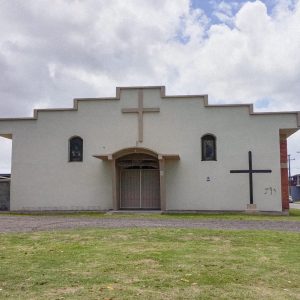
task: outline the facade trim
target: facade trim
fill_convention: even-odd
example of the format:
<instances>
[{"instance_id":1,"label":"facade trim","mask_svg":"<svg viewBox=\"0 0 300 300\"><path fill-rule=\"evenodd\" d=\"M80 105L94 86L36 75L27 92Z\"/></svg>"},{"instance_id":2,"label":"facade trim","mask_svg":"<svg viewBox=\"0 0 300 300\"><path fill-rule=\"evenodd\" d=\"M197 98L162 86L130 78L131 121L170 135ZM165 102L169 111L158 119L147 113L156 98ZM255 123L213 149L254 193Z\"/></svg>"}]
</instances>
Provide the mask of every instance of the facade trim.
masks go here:
<instances>
[{"instance_id":1,"label":"facade trim","mask_svg":"<svg viewBox=\"0 0 300 300\"><path fill-rule=\"evenodd\" d=\"M204 106L208 108L227 108L246 107L249 111L249 115L274 115L295 114L297 121L297 127L300 128L300 111L270 112L254 112L254 108L253 104L222 104L212 105L208 103L208 95L205 94L201 95L166 95L165 86L137 86L133 87L116 87L116 97L86 98L75 98L73 104L73 108L63 108L41 109L35 109L33 112L33 117L15 118L0 118L0 122L3 121L28 121L37 120L39 112L55 112L74 111L78 111L78 107L80 102L95 101L111 101L120 100L121 96L121 91L124 90L160 89L160 98L165 99L196 98L202 98L204 102Z\"/></svg>"}]
</instances>

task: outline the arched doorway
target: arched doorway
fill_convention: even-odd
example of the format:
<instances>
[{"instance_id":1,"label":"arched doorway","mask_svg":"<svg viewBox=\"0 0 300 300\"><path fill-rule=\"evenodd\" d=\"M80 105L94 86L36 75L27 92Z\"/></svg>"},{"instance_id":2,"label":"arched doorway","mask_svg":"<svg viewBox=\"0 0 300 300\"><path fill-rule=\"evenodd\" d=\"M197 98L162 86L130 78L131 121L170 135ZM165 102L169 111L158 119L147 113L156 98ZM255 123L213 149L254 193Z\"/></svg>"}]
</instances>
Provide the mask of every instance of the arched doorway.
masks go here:
<instances>
[{"instance_id":1,"label":"arched doorway","mask_svg":"<svg viewBox=\"0 0 300 300\"><path fill-rule=\"evenodd\" d=\"M158 158L152 155L144 153L134 153L132 154L128 154L121 157L116 160L117 177L119 205L120 209L143 209L148 210L161 209L160 192L160 172Z\"/></svg>"},{"instance_id":2,"label":"arched doorway","mask_svg":"<svg viewBox=\"0 0 300 300\"><path fill-rule=\"evenodd\" d=\"M112 172L112 206L114 210L125 209L155 209L166 210L166 191L165 168L165 162L168 160L180 160L180 156L177 154L162 154L147 148L141 147L131 147L129 148L125 148L109 154L102 154L94 155L95 158L111 162ZM135 172L130 173L130 170L140 170ZM132 204L127 201L135 199ZM131 174L127 177L126 171ZM134 193L134 197L129 193ZM124 193L128 193L126 197Z\"/></svg>"}]
</instances>

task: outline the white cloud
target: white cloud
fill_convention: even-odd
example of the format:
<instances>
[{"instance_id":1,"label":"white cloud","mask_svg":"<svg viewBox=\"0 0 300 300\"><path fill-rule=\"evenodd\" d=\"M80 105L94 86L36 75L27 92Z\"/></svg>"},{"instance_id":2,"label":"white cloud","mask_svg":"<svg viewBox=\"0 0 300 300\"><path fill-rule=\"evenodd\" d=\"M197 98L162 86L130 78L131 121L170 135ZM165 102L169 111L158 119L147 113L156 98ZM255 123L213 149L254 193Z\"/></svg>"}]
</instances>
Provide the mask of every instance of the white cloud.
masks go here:
<instances>
[{"instance_id":1,"label":"white cloud","mask_svg":"<svg viewBox=\"0 0 300 300\"><path fill-rule=\"evenodd\" d=\"M268 110L300 110L300 55L300 1L278 0L270 16L264 3L260 1L242 3L235 1L216 2L214 14L222 22L214 25L204 11L192 8L188 0L132 0L128 1L118 0L105 1L93 0L80 1L60 0L11 0L0 2L0 25L1 29L0 44L0 117L28 115L36 105L55 107L72 106L72 98L114 95L116 85L166 85L169 93L208 93L211 101L220 103L241 102L254 102L261 99L268 99L269 103Z\"/></svg>"},{"instance_id":2,"label":"white cloud","mask_svg":"<svg viewBox=\"0 0 300 300\"><path fill-rule=\"evenodd\" d=\"M235 9L241 5L237 2L233 2L235 1L229 2L222 1L218 3L216 1L214 4L214 8L213 15L218 18L219 21L226 24L232 24L234 20L233 19L233 9Z\"/></svg>"}]
</instances>

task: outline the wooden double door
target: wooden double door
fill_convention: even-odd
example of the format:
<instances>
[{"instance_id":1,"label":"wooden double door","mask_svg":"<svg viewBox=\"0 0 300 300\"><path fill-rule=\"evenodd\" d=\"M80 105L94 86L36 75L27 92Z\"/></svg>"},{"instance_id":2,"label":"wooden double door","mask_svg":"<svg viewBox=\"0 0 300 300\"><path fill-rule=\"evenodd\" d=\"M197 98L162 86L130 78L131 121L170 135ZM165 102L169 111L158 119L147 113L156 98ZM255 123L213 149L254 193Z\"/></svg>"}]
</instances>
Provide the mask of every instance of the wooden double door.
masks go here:
<instances>
[{"instance_id":1,"label":"wooden double door","mask_svg":"<svg viewBox=\"0 0 300 300\"><path fill-rule=\"evenodd\" d=\"M157 158L147 154L134 153L124 156L117 161L117 165L119 172L119 205L120 209L140 209L149 210L160 209L160 178L159 163Z\"/></svg>"}]
</instances>

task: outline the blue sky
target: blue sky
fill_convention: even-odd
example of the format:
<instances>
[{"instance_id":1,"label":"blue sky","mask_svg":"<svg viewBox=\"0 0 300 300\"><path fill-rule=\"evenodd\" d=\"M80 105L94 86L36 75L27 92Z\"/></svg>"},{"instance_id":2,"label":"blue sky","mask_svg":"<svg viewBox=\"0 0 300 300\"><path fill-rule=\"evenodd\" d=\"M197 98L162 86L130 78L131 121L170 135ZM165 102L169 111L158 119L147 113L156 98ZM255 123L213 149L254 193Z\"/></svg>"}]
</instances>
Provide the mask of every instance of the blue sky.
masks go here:
<instances>
[{"instance_id":1,"label":"blue sky","mask_svg":"<svg viewBox=\"0 0 300 300\"><path fill-rule=\"evenodd\" d=\"M233 6L234 7L233 11L235 14L246 1L236 0L232 1L226 0L191 0L191 7L194 8L200 8L205 11L205 12L211 19L213 23L219 23L219 20L213 15L213 11L214 11L216 6L222 2L227 3ZM263 0L265 1L261 1L266 5L268 10L268 14L271 14L272 10L277 2L279 1L275 0ZM254 2L253 0L249 0L249 2Z\"/></svg>"}]
</instances>

